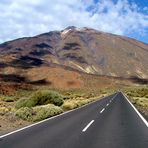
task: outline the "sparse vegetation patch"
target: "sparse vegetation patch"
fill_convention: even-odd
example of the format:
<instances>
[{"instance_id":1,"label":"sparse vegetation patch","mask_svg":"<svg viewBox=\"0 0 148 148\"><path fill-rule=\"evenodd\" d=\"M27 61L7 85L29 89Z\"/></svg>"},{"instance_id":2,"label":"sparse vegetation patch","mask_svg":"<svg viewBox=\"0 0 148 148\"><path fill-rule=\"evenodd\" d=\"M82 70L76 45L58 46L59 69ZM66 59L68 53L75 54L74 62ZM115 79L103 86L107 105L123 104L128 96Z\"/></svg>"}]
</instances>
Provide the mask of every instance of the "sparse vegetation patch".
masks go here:
<instances>
[{"instance_id":1,"label":"sparse vegetation patch","mask_svg":"<svg viewBox=\"0 0 148 148\"><path fill-rule=\"evenodd\" d=\"M126 95L127 95L130 100L136 107L145 117L148 121L148 87L143 87L141 88L126 88L124 91Z\"/></svg>"},{"instance_id":2,"label":"sparse vegetation patch","mask_svg":"<svg viewBox=\"0 0 148 148\"><path fill-rule=\"evenodd\" d=\"M34 121L38 121L54 116L63 112L63 110L59 107L52 104L46 104L48 105L43 105L31 108L27 107L23 107L17 110L16 112L16 116L17 116L23 119L23 120Z\"/></svg>"}]
</instances>

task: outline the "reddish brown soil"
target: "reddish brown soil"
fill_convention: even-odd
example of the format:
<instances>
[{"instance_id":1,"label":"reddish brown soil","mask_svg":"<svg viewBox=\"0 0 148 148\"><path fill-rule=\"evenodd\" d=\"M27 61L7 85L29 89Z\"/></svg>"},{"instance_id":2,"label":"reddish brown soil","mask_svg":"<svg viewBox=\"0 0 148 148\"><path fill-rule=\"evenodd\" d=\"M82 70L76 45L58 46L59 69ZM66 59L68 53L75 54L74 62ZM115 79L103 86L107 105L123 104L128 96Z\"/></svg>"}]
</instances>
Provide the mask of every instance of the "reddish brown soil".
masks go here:
<instances>
[{"instance_id":1,"label":"reddish brown soil","mask_svg":"<svg viewBox=\"0 0 148 148\"><path fill-rule=\"evenodd\" d=\"M43 67L36 67L38 68L34 68L29 71L28 70L27 76L31 81L46 80L48 86L49 85L51 87L59 89L64 89L75 88L79 88L83 87L83 82L80 78L80 74L76 72L67 70L64 69L59 67L55 68Z\"/></svg>"},{"instance_id":2,"label":"reddish brown soil","mask_svg":"<svg viewBox=\"0 0 148 148\"><path fill-rule=\"evenodd\" d=\"M32 86L27 84L21 84L7 83L2 82L1 84L0 82L0 94L8 96L12 96L15 95L16 92L20 89L28 90L32 89Z\"/></svg>"}]
</instances>

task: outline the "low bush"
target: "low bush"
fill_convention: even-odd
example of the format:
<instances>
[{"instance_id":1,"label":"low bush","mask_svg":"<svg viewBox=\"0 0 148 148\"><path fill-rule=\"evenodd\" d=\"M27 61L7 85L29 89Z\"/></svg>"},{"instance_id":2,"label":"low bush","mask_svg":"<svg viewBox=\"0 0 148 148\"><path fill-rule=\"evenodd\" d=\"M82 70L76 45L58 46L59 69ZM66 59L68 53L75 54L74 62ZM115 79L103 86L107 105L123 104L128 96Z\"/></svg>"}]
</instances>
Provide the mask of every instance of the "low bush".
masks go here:
<instances>
[{"instance_id":1,"label":"low bush","mask_svg":"<svg viewBox=\"0 0 148 148\"><path fill-rule=\"evenodd\" d=\"M27 107L23 107L17 110L15 114L20 118L24 120L31 121L38 121L43 120L50 117L57 115L63 112L63 110L59 107L52 104L46 104L48 105L43 105L31 108Z\"/></svg>"},{"instance_id":2,"label":"low bush","mask_svg":"<svg viewBox=\"0 0 148 148\"><path fill-rule=\"evenodd\" d=\"M53 104L59 106L61 106L62 105L64 101L63 100L63 96L57 92L53 91L45 90L39 90L41 91L36 91L32 96L31 95L29 99L24 99L18 100L16 104L16 108L18 109L22 107L33 107L39 105Z\"/></svg>"},{"instance_id":3,"label":"low bush","mask_svg":"<svg viewBox=\"0 0 148 148\"><path fill-rule=\"evenodd\" d=\"M16 111L16 116L17 116L23 119L24 120L32 121L33 117L33 109L28 107L23 107L19 109Z\"/></svg>"},{"instance_id":4,"label":"low bush","mask_svg":"<svg viewBox=\"0 0 148 148\"><path fill-rule=\"evenodd\" d=\"M66 102L62 105L62 108L65 110L71 110L78 107L76 103L71 101L68 101Z\"/></svg>"},{"instance_id":5,"label":"low bush","mask_svg":"<svg viewBox=\"0 0 148 148\"><path fill-rule=\"evenodd\" d=\"M38 121L51 117L59 114L63 112L63 110L59 107L52 104L48 104L46 105L35 107L33 108L34 112L33 121Z\"/></svg>"},{"instance_id":6,"label":"low bush","mask_svg":"<svg viewBox=\"0 0 148 148\"><path fill-rule=\"evenodd\" d=\"M70 100L65 102L62 106L63 109L65 110L69 110L77 108L89 103L93 101L94 100L87 99L83 99L85 100Z\"/></svg>"},{"instance_id":7,"label":"low bush","mask_svg":"<svg viewBox=\"0 0 148 148\"><path fill-rule=\"evenodd\" d=\"M32 104L33 106L40 105L50 104L50 103L55 105L60 106L63 104L63 96L57 92L53 91L46 90L43 90L35 92L31 97L30 100L32 100L33 103Z\"/></svg>"},{"instance_id":8,"label":"low bush","mask_svg":"<svg viewBox=\"0 0 148 148\"><path fill-rule=\"evenodd\" d=\"M147 98L143 98L134 97L130 98L133 104L143 107L148 107L148 99Z\"/></svg>"},{"instance_id":9,"label":"low bush","mask_svg":"<svg viewBox=\"0 0 148 148\"><path fill-rule=\"evenodd\" d=\"M133 89L125 90L125 93L130 97L144 97L148 98L148 88L146 87L144 88Z\"/></svg>"},{"instance_id":10,"label":"low bush","mask_svg":"<svg viewBox=\"0 0 148 148\"><path fill-rule=\"evenodd\" d=\"M9 112L9 109L5 107L0 107L0 115L4 115Z\"/></svg>"},{"instance_id":11,"label":"low bush","mask_svg":"<svg viewBox=\"0 0 148 148\"><path fill-rule=\"evenodd\" d=\"M17 100L15 97L9 96L0 96L1 100L5 102L13 102Z\"/></svg>"},{"instance_id":12,"label":"low bush","mask_svg":"<svg viewBox=\"0 0 148 148\"><path fill-rule=\"evenodd\" d=\"M16 103L15 108L18 109L22 107L27 107L27 105L28 99L23 99L25 98L18 100Z\"/></svg>"}]
</instances>

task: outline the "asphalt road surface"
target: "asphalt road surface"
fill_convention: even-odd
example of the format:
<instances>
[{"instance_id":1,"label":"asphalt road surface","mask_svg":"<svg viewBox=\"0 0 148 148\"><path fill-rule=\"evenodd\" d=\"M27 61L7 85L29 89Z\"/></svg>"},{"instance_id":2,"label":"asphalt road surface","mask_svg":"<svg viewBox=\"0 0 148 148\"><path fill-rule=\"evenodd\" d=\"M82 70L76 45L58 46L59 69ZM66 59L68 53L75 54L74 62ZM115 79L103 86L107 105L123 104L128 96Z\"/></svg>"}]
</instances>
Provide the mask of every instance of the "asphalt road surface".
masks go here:
<instances>
[{"instance_id":1,"label":"asphalt road surface","mask_svg":"<svg viewBox=\"0 0 148 148\"><path fill-rule=\"evenodd\" d=\"M39 124L29 127L23 130L6 135L0 137L0 148L148 148L148 129L147 124L142 120L134 109L121 92L117 92L117 93L78 109L48 120Z\"/></svg>"}]
</instances>

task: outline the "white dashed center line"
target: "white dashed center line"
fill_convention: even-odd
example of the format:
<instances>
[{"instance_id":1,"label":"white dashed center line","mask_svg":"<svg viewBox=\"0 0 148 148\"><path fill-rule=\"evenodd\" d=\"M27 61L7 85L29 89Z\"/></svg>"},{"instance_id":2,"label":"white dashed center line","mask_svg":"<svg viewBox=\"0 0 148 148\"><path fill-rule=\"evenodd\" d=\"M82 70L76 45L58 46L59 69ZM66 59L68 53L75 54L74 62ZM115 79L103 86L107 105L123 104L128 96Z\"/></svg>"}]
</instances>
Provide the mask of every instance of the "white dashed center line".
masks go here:
<instances>
[{"instance_id":1,"label":"white dashed center line","mask_svg":"<svg viewBox=\"0 0 148 148\"><path fill-rule=\"evenodd\" d=\"M85 132L91 125L94 121L93 119L92 121L90 121L87 125L82 131L83 132ZM100 112L100 114L104 112L103 111L106 109L104 107ZM113 98L109 101L110 103L114 100L115 97L114 95L114 98ZM109 103L107 103L106 106L109 106Z\"/></svg>"},{"instance_id":2,"label":"white dashed center line","mask_svg":"<svg viewBox=\"0 0 148 148\"><path fill-rule=\"evenodd\" d=\"M90 126L94 121L93 119L82 131L83 132L85 132Z\"/></svg>"},{"instance_id":3,"label":"white dashed center line","mask_svg":"<svg viewBox=\"0 0 148 148\"><path fill-rule=\"evenodd\" d=\"M101 113L106 109L104 108L99 112Z\"/></svg>"}]
</instances>

